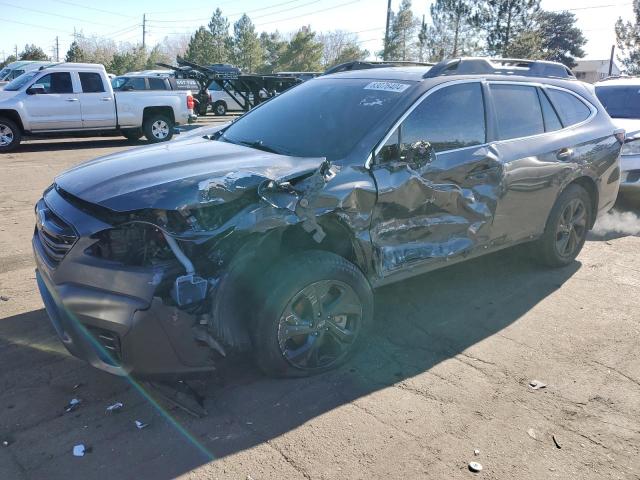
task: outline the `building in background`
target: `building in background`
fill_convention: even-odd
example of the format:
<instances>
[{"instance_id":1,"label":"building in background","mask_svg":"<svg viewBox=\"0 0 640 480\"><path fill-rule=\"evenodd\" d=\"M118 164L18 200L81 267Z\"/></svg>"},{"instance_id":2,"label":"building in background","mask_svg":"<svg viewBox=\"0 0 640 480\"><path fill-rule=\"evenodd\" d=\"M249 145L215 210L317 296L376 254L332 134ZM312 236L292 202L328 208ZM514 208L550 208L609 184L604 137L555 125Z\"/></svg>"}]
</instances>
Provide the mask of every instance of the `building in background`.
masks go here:
<instances>
[{"instance_id":1,"label":"building in background","mask_svg":"<svg viewBox=\"0 0 640 480\"><path fill-rule=\"evenodd\" d=\"M592 83L600 81L609 76L609 59L604 60L577 60L577 66L572 69L577 79L585 82ZM612 68L611 75L616 76L621 74L621 71L614 61Z\"/></svg>"}]
</instances>

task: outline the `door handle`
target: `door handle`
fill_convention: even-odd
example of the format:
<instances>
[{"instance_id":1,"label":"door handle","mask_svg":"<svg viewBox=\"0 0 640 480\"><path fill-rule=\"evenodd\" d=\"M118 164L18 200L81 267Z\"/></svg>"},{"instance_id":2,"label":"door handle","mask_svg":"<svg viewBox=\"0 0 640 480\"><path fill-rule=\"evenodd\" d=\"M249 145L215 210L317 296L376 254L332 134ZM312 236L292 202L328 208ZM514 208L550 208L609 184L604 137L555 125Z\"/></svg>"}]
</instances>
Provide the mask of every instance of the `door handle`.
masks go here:
<instances>
[{"instance_id":1,"label":"door handle","mask_svg":"<svg viewBox=\"0 0 640 480\"><path fill-rule=\"evenodd\" d=\"M100 99L103 101L110 101L113 99L110 97L104 97Z\"/></svg>"},{"instance_id":2,"label":"door handle","mask_svg":"<svg viewBox=\"0 0 640 480\"><path fill-rule=\"evenodd\" d=\"M77 102L78 100L78 98L67 98L66 101L71 102Z\"/></svg>"},{"instance_id":3,"label":"door handle","mask_svg":"<svg viewBox=\"0 0 640 480\"><path fill-rule=\"evenodd\" d=\"M571 159L573 155L573 150L569 148L562 148L557 154L557 159L563 161L565 161Z\"/></svg>"}]
</instances>

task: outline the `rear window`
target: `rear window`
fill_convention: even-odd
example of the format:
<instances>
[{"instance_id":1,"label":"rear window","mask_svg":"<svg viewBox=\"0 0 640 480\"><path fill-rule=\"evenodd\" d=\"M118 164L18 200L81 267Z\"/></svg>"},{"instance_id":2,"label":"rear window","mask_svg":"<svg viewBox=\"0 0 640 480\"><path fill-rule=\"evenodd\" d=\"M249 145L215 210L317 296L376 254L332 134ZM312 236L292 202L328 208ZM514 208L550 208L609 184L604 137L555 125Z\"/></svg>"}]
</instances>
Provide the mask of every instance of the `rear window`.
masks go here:
<instances>
[{"instance_id":1,"label":"rear window","mask_svg":"<svg viewBox=\"0 0 640 480\"><path fill-rule=\"evenodd\" d=\"M89 72L80 72L79 75L83 93L94 93L105 92L105 90L101 75L97 73Z\"/></svg>"},{"instance_id":2,"label":"rear window","mask_svg":"<svg viewBox=\"0 0 640 480\"><path fill-rule=\"evenodd\" d=\"M559 115L562 122L565 127L579 123L585 120L590 116L591 112L585 103L580 100L573 94L553 88L547 88L546 91L555 108Z\"/></svg>"},{"instance_id":3,"label":"rear window","mask_svg":"<svg viewBox=\"0 0 640 480\"><path fill-rule=\"evenodd\" d=\"M614 118L632 118L636 119L640 118L640 85L634 86L602 86L596 87L596 95L607 111L610 116Z\"/></svg>"},{"instance_id":4,"label":"rear window","mask_svg":"<svg viewBox=\"0 0 640 480\"><path fill-rule=\"evenodd\" d=\"M505 140L529 136L544 133L544 122L536 88L531 86L504 84L491 84L491 89L497 117L499 140Z\"/></svg>"}]
</instances>

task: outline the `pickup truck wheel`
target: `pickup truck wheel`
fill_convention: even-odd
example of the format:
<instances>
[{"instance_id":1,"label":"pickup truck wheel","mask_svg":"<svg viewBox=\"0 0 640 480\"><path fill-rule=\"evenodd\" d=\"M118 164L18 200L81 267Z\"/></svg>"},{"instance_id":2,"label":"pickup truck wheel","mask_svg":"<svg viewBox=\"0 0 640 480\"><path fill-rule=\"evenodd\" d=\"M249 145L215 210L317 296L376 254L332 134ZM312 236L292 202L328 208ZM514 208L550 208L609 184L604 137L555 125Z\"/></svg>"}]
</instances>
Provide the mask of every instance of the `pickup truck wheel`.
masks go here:
<instances>
[{"instance_id":1,"label":"pickup truck wheel","mask_svg":"<svg viewBox=\"0 0 640 480\"><path fill-rule=\"evenodd\" d=\"M227 108L224 102L219 102L215 104L214 103L213 110L215 115L222 116L226 115L227 109Z\"/></svg>"},{"instance_id":2,"label":"pickup truck wheel","mask_svg":"<svg viewBox=\"0 0 640 480\"><path fill-rule=\"evenodd\" d=\"M122 132L123 136L129 140L130 141L136 141L140 139L144 134L144 132L139 128L135 129L131 129L123 130Z\"/></svg>"},{"instance_id":3,"label":"pickup truck wheel","mask_svg":"<svg viewBox=\"0 0 640 480\"><path fill-rule=\"evenodd\" d=\"M321 251L307 251L287 257L273 268L267 275L269 287L264 289L264 305L256 320L256 324L252 330L256 361L259 367L270 376L297 377L318 373L334 368L346 361L356 349L373 317L373 294L367 279L357 267L345 259L332 253Z\"/></svg>"},{"instance_id":4,"label":"pickup truck wheel","mask_svg":"<svg viewBox=\"0 0 640 480\"><path fill-rule=\"evenodd\" d=\"M12 121L6 118L0 118L0 153L8 152L13 150L21 143L21 132L18 126Z\"/></svg>"},{"instance_id":5,"label":"pickup truck wheel","mask_svg":"<svg viewBox=\"0 0 640 480\"><path fill-rule=\"evenodd\" d=\"M537 258L543 264L552 267L563 267L574 261L584 245L592 216L592 203L587 192L581 186L573 184L568 187L559 197L552 209L546 225L544 234L536 241Z\"/></svg>"},{"instance_id":6,"label":"pickup truck wheel","mask_svg":"<svg viewBox=\"0 0 640 480\"><path fill-rule=\"evenodd\" d=\"M143 126L145 136L149 142L154 143L166 141L170 140L173 135L173 123L170 119L163 115L157 114L151 114L145 120Z\"/></svg>"}]
</instances>

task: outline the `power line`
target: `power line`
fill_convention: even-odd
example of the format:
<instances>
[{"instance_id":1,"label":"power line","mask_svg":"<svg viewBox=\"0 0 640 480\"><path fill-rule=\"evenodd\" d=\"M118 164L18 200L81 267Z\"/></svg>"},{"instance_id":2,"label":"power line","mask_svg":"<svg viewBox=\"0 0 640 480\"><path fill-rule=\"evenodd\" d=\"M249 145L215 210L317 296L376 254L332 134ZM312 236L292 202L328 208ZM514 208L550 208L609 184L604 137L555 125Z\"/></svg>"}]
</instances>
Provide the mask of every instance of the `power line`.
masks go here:
<instances>
[{"instance_id":1,"label":"power line","mask_svg":"<svg viewBox=\"0 0 640 480\"><path fill-rule=\"evenodd\" d=\"M564 9L550 10L552 12L573 11L576 11L596 9L615 7L619 7L632 5L633 3L629 2L629 3L614 4L598 5L581 7Z\"/></svg>"},{"instance_id":2,"label":"power line","mask_svg":"<svg viewBox=\"0 0 640 480\"><path fill-rule=\"evenodd\" d=\"M9 20L4 18L0 18L0 22L2 22L18 24L26 26L34 27L40 29L45 29L57 32L58 32L62 31L60 29L39 25L34 24L15 20Z\"/></svg>"},{"instance_id":3,"label":"power line","mask_svg":"<svg viewBox=\"0 0 640 480\"><path fill-rule=\"evenodd\" d=\"M137 18L137 17L117 12L110 11L84 5L66 0L53 0L57 2L77 7L95 11L108 14L113 15L129 18Z\"/></svg>"},{"instance_id":4,"label":"power line","mask_svg":"<svg viewBox=\"0 0 640 480\"><path fill-rule=\"evenodd\" d=\"M356 3L358 3L362 0L354 0L347 2L323 9L318 10L287 18L275 20L267 22L263 22L257 25L267 25L280 22L283 22L300 18L307 17L307 16L332 10L339 8Z\"/></svg>"},{"instance_id":5,"label":"power line","mask_svg":"<svg viewBox=\"0 0 640 480\"><path fill-rule=\"evenodd\" d=\"M34 12L40 14L58 17L73 20L80 21L84 23L89 23L97 25L110 27L113 25L102 24L104 23L93 22L85 19L52 13L47 12L42 10L34 9L15 5L4 2L0 2L0 5L8 6L8 7Z\"/></svg>"}]
</instances>

